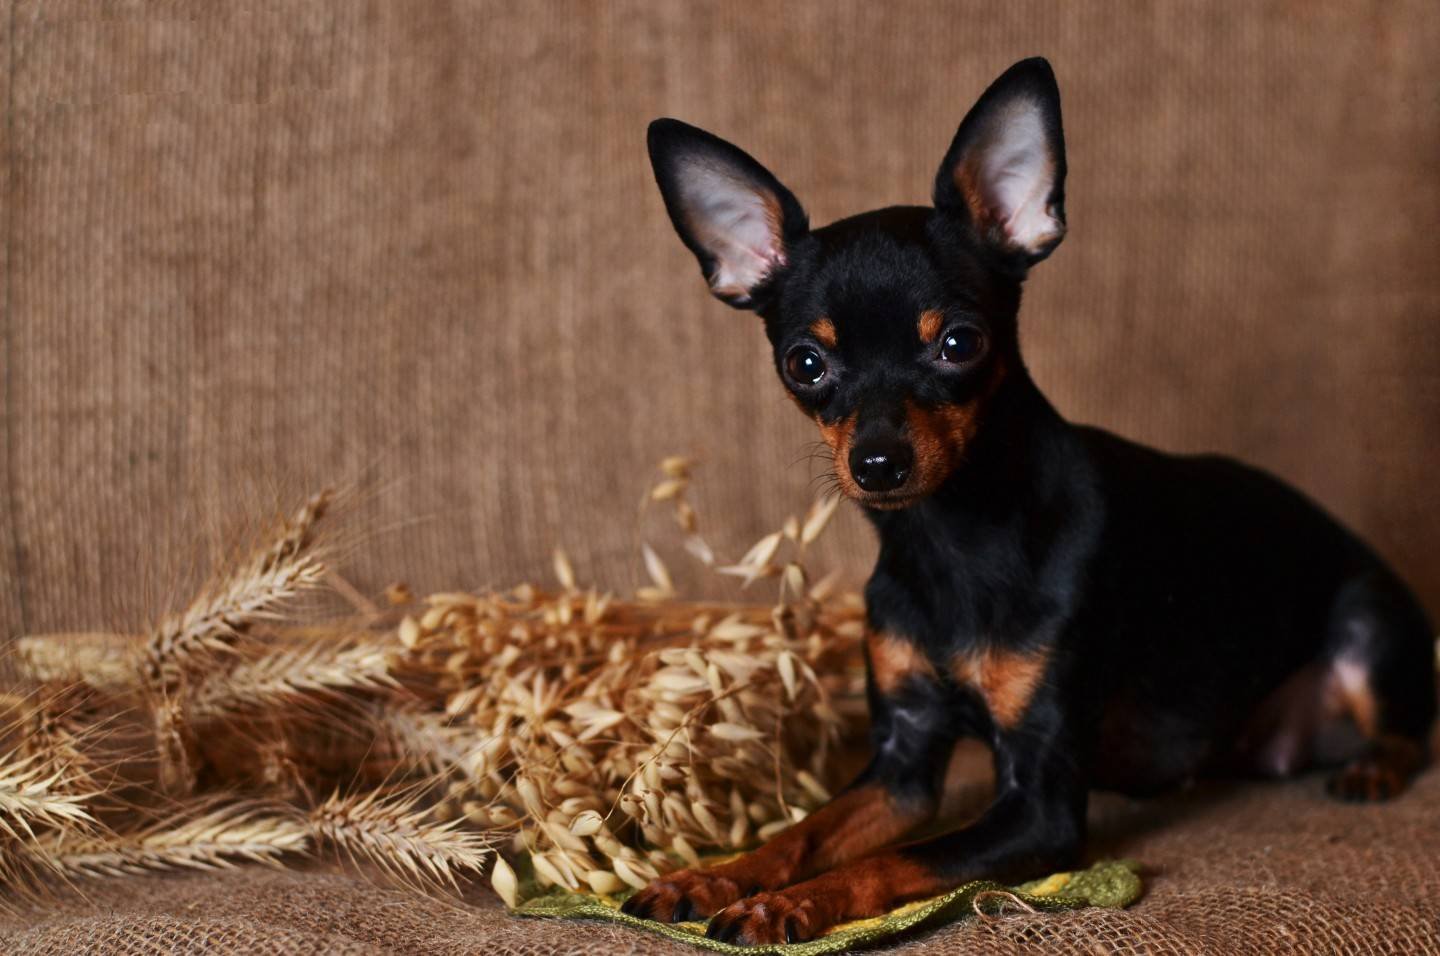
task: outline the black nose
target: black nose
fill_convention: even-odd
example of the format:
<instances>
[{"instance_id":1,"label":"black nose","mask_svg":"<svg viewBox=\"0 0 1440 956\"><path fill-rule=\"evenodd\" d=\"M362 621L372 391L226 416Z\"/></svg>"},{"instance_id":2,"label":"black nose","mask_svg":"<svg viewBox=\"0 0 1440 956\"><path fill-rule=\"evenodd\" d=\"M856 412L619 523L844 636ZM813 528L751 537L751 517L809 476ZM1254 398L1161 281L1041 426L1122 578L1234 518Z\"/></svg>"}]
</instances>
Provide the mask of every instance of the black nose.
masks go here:
<instances>
[{"instance_id":1,"label":"black nose","mask_svg":"<svg viewBox=\"0 0 1440 956\"><path fill-rule=\"evenodd\" d=\"M902 486L910 474L913 464L913 452L907 443L900 441L866 442L853 448L849 457L849 467L856 483L866 492L881 492L892 491Z\"/></svg>"}]
</instances>

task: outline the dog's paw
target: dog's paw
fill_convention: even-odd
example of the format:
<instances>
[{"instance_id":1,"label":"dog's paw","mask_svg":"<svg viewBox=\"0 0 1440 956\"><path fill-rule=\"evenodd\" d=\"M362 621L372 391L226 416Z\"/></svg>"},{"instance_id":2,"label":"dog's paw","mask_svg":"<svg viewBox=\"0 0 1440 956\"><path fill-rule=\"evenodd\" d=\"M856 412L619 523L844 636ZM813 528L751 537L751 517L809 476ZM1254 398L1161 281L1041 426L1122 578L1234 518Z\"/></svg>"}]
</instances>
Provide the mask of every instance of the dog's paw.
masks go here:
<instances>
[{"instance_id":1,"label":"dog's paw","mask_svg":"<svg viewBox=\"0 0 1440 956\"><path fill-rule=\"evenodd\" d=\"M708 926L707 934L711 939L747 946L801 942L813 939L834 924L814 899L802 894L781 891L760 893L736 902L717 913Z\"/></svg>"},{"instance_id":2,"label":"dog's paw","mask_svg":"<svg viewBox=\"0 0 1440 956\"><path fill-rule=\"evenodd\" d=\"M622 904L622 911L630 915L667 923L684 922L708 917L741 898L742 889L735 880L713 869L688 869L669 874L654 881L633 895Z\"/></svg>"},{"instance_id":3,"label":"dog's paw","mask_svg":"<svg viewBox=\"0 0 1440 956\"><path fill-rule=\"evenodd\" d=\"M1332 797L1349 802L1376 802L1392 799L1407 787L1408 775L1401 769L1382 759L1370 757L1357 760L1345 766L1330 777L1326 788Z\"/></svg>"}]
</instances>

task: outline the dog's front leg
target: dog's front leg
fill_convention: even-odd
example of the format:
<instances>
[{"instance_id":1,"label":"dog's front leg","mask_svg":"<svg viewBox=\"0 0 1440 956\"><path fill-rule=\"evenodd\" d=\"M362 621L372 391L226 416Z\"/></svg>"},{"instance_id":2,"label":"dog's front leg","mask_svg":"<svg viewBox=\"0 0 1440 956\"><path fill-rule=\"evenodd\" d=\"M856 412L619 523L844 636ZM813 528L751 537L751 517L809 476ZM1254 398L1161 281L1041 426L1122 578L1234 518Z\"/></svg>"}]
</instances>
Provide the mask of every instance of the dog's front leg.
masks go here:
<instances>
[{"instance_id":1,"label":"dog's front leg","mask_svg":"<svg viewBox=\"0 0 1440 956\"><path fill-rule=\"evenodd\" d=\"M958 726L948 708L947 694L934 672L917 653L908 657L880 639L870 640L869 692L873 757L864 772L830 802L756 850L724 864L678 871L659 878L627 900L623 908L628 913L668 923L707 917L752 894L784 887L889 845L933 817Z\"/></svg>"},{"instance_id":2,"label":"dog's front leg","mask_svg":"<svg viewBox=\"0 0 1440 956\"><path fill-rule=\"evenodd\" d=\"M1087 790L1066 742L1031 739L1022 755L1004 743L997 747L997 798L979 819L963 829L936 838L867 856L781 890L756 894L722 909L711 922L708 933L713 938L743 945L792 942L811 939L840 922L883 915L902 903L937 895L976 878L1010 880L1037 876L1073 864L1083 844Z\"/></svg>"}]
</instances>

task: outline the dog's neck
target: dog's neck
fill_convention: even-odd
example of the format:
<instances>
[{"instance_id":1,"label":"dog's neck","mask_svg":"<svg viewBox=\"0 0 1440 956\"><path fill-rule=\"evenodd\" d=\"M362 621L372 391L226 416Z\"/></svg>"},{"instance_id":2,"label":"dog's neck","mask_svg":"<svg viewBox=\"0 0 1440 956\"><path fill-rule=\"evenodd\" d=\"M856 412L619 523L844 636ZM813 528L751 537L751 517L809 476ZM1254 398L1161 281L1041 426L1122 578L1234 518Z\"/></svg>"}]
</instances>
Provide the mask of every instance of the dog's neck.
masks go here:
<instances>
[{"instance_id":1,"label":"dog's neck","mask_svg":"<svg viewBox=\"0 0 1440 956\"><path fill-rule=\"evenodd\" d=\"M1058 414L1022 368L1012 374L993 396L982 425L966 452L965 461L937 492L915 505L899 511L866 511L880 535L880 551L869 596L882 618L893 605L910 607L895 612L924 618L909 625L923 629L973 634L977 640L1003 640L1006 633L1025 633L1060 599L1048 600L1044 555L1074 538L1076 521L1085 521L1091 470L1073 428Z\"/></svg>"},{"instance_id":2,"label":"dog's neck","mask_svg":"<svg viewBox=\"0 0 1440 956\"><path fill-rule=\"evenodd\" d=\"M928 528L942 524L959 540L970 536L966 532L981 534L987 526L1011 524L1016 518L1025 519L1043 499L1063 490L1064 467L1060 467L1073 443L1073 430L1037 388L1023 367L1012 373L989 400L980 429L965 449L963 461L937 491L910 508L894 511L866 509L883 539L898 531L908 539L918 526Z\"/></svg>"}]
</instances>

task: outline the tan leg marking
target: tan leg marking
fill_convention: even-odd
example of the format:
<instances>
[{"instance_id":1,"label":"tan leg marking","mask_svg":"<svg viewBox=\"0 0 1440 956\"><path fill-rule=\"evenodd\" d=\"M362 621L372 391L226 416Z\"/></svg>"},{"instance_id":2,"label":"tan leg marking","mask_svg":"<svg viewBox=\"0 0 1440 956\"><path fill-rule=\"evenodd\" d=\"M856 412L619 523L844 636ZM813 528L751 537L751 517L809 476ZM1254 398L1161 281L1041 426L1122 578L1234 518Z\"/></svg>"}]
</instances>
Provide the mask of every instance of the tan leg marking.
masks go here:
<instances>
[{"instance_id":1,"label":"tan leg marking","mask_svg":"<svg viewBox=\"0 0 1440 956\"><path fill-rule=\"evenodd\" d=\"M1366 739L1373 739L1378 731L1377 707L1375 698L1370 686L1368 671L1363 663L1341 657L1331 665L1331 686L1338 701L1338 711L1351 717Z\"/></svg>"},{"instance_id":2,"label":"tan leg marking","mask_svg":"<svg viewBox=\"0 0 1440 956\"><path fill-rule=\"evenodd\" d=\"M711 925L711 936L742 945L778 944L811 940L839 922L882 915L901 903L934 895L952 886L954 881L923 865L890 851L851 863L784 890L757 894L722 910Z\"/></svg>"},{"instance_id":3,"label":"tan leg marking","mask_svg":"<svg viewBox=\"0 0 1440 956\"><path fill-rule=\"evenodd\" d=\"M626 905L627 912L667 922L709 916L740 899L761 891L776 890L884 847L933 815L933 806L899 804L880 784L868 784L843 793L757 850L717 866L683 870L663 876L636 894Z\"/></svg>"},{"instance_id":4,"label":"tan leg marking","mask_svg":"<svg viewBox=\"0 0 1440 956\"><path fill-rule=\"evenodd\" d=\"M1331 664L1327 695L1335 713L1349 716L1370 743L1368 752L1337 771L1328 782L1329 792L1338 798L1350 801L1380 801L1396 796L1408 786L1411 778L1423 768L1426 758L1425 748L1417 741L1381 731L1378 701L1372 688L1368 669L1364 662L1342 656Z\"/></svg>"}]
</instances>

